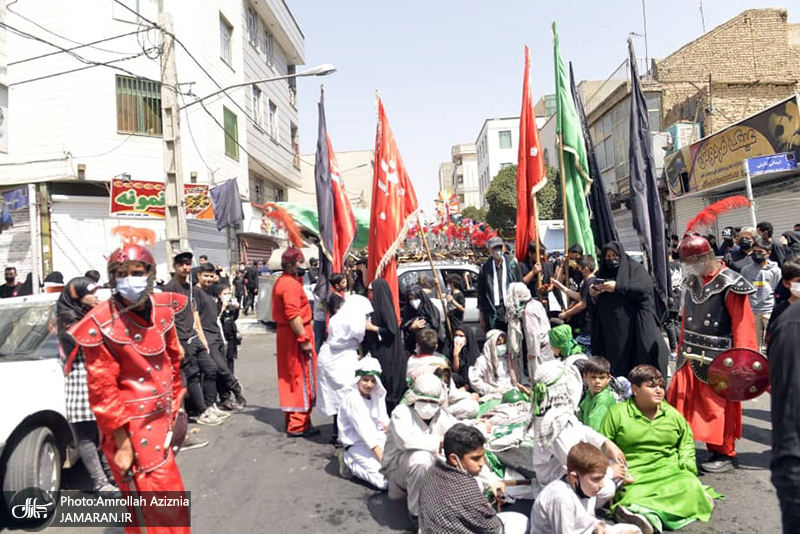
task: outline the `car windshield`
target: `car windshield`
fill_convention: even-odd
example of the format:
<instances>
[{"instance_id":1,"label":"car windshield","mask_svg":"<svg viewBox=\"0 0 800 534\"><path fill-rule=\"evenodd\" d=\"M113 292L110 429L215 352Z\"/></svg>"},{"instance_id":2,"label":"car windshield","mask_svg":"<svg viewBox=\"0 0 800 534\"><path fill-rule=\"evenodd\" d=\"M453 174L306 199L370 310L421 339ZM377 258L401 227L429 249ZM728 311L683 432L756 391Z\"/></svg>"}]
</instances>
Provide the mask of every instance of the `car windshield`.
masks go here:
<instances>
[{"instance_id":1,"label":"car windshield","mask_svg":"<svg viewBox=\"0 0 800 534\"><path fill-rule=\"evenodd\" d=\"M55 316L55 305L50 301L40 303L27 303L23 306L7 307L0 309L0 361L53 358L58 356Z\"/></svg>"}]
</instances>

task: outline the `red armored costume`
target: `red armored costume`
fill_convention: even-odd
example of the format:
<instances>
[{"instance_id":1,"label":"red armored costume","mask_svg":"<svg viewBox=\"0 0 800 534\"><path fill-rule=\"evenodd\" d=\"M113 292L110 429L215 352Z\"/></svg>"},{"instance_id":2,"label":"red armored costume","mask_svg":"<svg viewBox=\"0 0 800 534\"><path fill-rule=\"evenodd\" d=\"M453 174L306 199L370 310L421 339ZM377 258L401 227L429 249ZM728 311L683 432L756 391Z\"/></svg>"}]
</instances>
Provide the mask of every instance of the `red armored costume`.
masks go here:
<instances>
[{"instance_id":1,"label":"red armored costume","mask_svg":"<svg viewBox=\"0 0 800 534\"><path fill-rule=\"evenodd\" d=\"M172 499L183 495L184 489L172 449L168 440L185 392L181 382L180 367L182 352L174 325L174 314L187 305L187 297L173 293L149 294L151 289L144 293L134 309L127 309L117 289L116 295L92 309L84 318L70 329L69 333L82 347L86 362L90 403L103 438L103 446L116 482L125 495L146 492L181 492L168 494ZM142 520L148 533L189 532L188 509L144 507L131 509L134 523L126 525L126 532L140 532ZM150 252L138 245L126 245L113 253L109 261L109 271L113 281L117 267L129 261L147 264L150 272L154 272L155 263ZM123 428L132 444L135 457L128 473L122 473L114 461L118 448L114 433ZM145 494L149 502L153 494Z\"/></svg>"}]
</instances>

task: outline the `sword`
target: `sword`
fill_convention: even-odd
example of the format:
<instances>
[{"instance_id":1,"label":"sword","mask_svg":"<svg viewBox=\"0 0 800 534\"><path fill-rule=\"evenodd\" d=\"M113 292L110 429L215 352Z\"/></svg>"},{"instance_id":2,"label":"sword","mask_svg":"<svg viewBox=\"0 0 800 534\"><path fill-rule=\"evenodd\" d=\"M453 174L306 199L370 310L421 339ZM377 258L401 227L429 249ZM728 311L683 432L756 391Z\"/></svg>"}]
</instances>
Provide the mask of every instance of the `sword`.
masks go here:
<instances>
[{"instance_id":1,"label":"sword","mask_svg":"<svg viewBox=\"0 0 800 534\"><path fill-rule=\"evenodd\" d=\"M702 351L700 355L696 354L690 353L684 351L683 356L685 359L690 360L697 361L701 366L706 365L710 365L714 360L714 358L705 356L705 351Z\"/></svg>"},{"instance_id":2,"label":"sword","mask_svg":"<svg viewBox=\"0 0 800 534\"><path fill-rule=\"evenodd\" d=\"M122 481L126 484L128 490L131 494L135 502L138 502L139 493L135 485L133 467L131 467L125 474ZM147 530L143 512L140 506L137 503L134 508L142 534L146 534Z\"/></svg>"}]
</instances>

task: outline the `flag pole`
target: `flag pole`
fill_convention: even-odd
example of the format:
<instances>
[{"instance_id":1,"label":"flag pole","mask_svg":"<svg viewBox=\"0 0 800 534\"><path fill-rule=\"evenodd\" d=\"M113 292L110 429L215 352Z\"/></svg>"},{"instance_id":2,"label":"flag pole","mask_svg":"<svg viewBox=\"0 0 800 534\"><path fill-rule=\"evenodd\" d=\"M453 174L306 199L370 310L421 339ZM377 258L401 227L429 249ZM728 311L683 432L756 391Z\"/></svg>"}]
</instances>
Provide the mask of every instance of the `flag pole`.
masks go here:
<instances>
[{"instance_id":1,"label":"flag pole","mask_svg":"<svg viewBox=\"0 0 800 534\"><path fill-rule=\"evenodd\" d=\"M535 222L534 233L535 231L535 252L536 260L533 265L534 269L537 263L541 263L540 248L539 222L538 213L538 204L536 194L532 193L532 201L533 215ZM541 291L542 281L542 273L540 269L537 274L537 278L539 291ZM539 295L535 296L539 298Z\"/></svg>"},{"instance_id":2,"label":"flag pole","mask_svg":"<svg viewBox=\"0 0 800 534\"><path fill-rule=\"evenodd\" d=\"M421 215L417 213L419 227L421 229L420 233L430 264L438 298L441 304L447 329L448 336L452 339L453 335L452 328L447 311L447 304L444 298L442 289L439 280L427 239L423 230Z\"/></svg>"},{"instance_id":3,"label":"flag pole","mask_svg":"<svg viewBox=\"0 0 800 534\"><path fill-rule=\"evenodd\" d=\"M567 201L566 181L563 148L563 138L562 134L559 134L557 139L559 151L560 174L562 190L562 214L564 230L564 257L567 257L569 246L569 233ZM569 287L569 261L564 262L565 286Z\"/></svg>"}]
</instances>

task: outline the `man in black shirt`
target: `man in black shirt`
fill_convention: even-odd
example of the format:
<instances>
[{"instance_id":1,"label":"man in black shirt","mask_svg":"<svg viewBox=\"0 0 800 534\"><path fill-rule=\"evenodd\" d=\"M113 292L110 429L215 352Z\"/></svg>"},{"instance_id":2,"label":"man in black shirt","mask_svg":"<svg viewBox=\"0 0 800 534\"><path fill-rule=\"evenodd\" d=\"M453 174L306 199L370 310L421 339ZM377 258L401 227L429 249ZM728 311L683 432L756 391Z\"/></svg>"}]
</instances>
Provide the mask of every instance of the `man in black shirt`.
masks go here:
<instances>
[{"instance_id":1,"label":"man in black shirt","mask_svg":"<svg viewBox=\"0 0 800 534\"><path fill-rule=\"evenodd\" d=\"M217 367L217 386L221 400L221 408L227 410L243 410L246 403L242 393L242 386L232 373L228 370L224 337L219 320L220 312L214 287L216 277L215 266L209 263L204 263L199 266L197 291L195 296L200 323L205 336L207 347L212 359Z\"/></svg>"},{"instance_id":2,"label":"man in black shirt","mask_svg":"<svg viewBox=\"0 0 800 534\"><path fill-rule=\"evenodd\" d=\"M525 283L534 298L539 298L547 309L549 309L547 294L547 289L555 272L555 264L550 261L545 261L537 260L536 255L536 246L535 242L531 242L528 246L528 255L524 262L518 264L519 274L520 280ZM544 245L540 245L540 253L542 257L547 258L547 251ZM538 274L540 271L542 275L541 279L542 285L540 290Z\"/></svg>"},{"instance_id":3,"label":"man in black shirt","mask_svg":"<svg viewBox=\"0 0 800 534\"><path fill-rule=\"evenodd\" d=\"M181 312L175 315L175 325L177 334L184 351L184 357L181 363L181 368L187 387L189 411L197 415L197 423L209 426L218 426L227 413L220 414L215 405L217 394L217 366L210 356L206 342L199 325L199 317L196 304L196 288L189 284L192 268L192 252L181 252L174 257L173 266L175 273L171 281L164 286L163 291L178 293L188 297L190 305L185 307Z\"/></svg>"},{"instance_id":4,"label":"man in black shirt","mask_svg":"<svg viewBox=\"0 0 800 534\"><path fill-rule=\"evenodd\" d=\"M253 260L251 267L246 268L244 278L246 293L247 293L243 310L244 315L248 315L249 311L254 309L255 305L255 300L258 290L258 282L259 276L258 261Z\"/></svg>"},{"instance_id":5,"label":"man in black shirt","mask_svg":"<svg viewBox=\"0 0 800 534\"><path fill-rule=\"evenodd\" d=\"M732 250L725 256L724 261L728 267L737 272L741 272L742 268L752 262L751 256L756 230L750 227L744 227L740 229L738 241L739 249Z\"/></svg>"},{"instance_id":6,"label":"man in black shirt","mask_svg":"<svg viewBox=\"0 0 800 534\"><path fill-rule=\"evenodd\" d=\"M800 344L800 304L794 302L778 319L770 336L768 348L771 391L772 451L770 467L772 474L771 480L776 489L782 514L783 532L797 532L800 524L800 353L797 349Z\"/></svg>"},{"instance_id":7,"label":"man in black shirt","mask_svg":"<svg viewBox=\"0 0 800 534\"><path fill-rule=\"evenodd\" d=\"M6 267L4 273L6 283L0 287L0 298L8 298L18 296L20 289L20 285L16 281L17 272L15 267Z\"/></svg>"},{"instance_id":8,"label":"man in black shirt","mask_svg":"<svg viewBox=\"0 0 800 534\"><path fill-rule=\"evenodd\" d=\"M565 311L559 314L558 318L569 323L576 335L576 339L583 347L591 347L591 305L590 288L595 282L596 263L593 257L589 255L584 255L577 262L577 271L582 277L578 292L567 288L560 281L554 281L554 284L567 294L575 303Z\"/></svg>"}]
</instances>

